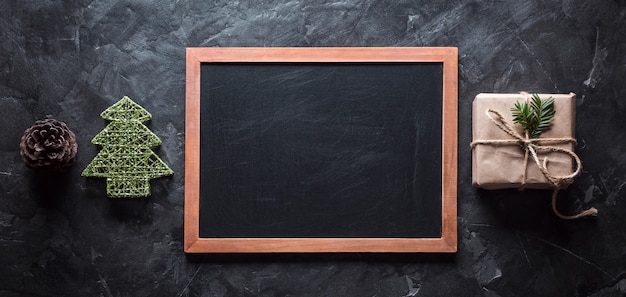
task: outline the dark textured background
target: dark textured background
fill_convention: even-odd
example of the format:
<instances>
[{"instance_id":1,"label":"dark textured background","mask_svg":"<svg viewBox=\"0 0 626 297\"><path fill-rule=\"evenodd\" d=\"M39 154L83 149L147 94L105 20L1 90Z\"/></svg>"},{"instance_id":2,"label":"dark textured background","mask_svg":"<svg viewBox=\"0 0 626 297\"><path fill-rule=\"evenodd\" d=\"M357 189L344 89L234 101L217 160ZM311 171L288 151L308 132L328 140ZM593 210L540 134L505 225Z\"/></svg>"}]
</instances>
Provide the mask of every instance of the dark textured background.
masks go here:
<instances>
[{"instance_id":1,"label":"dark textured background","mask_svg":"<svg viewBox=\"0 0 626 297\"><path fill-rule=\"evenodd\" d=\"M626 181L626 99L626 0L502 1L369 1L164 1L77 1L1 0L0 5L0 196L0 296L497 296L623 296L626 292L626 222L624 197ZM459 47L459 252L455 255L345 255L239 256L187 258L182 251L185 50L187 46L455 46ZM479 92L519 92L578 93L577 150L585 165L582 175L559 197L562 211L573 212L591 206L599 208L599 217L572 222L556 219L549 208L549 191L478 191L470 186L471 100ZM106 123L97 115L126 94L154 114L149 128L164 141L156 151L176 171L174 176L153 181L153 197L142 200L111 200L104 197L104 180L82 178L79 173L100 149L89 141ZM64 120L77 135L80 147L77 163L68 174L43 179L25 168L16 148L23 130L45 116Z\"/></svg>"}]
</instances>

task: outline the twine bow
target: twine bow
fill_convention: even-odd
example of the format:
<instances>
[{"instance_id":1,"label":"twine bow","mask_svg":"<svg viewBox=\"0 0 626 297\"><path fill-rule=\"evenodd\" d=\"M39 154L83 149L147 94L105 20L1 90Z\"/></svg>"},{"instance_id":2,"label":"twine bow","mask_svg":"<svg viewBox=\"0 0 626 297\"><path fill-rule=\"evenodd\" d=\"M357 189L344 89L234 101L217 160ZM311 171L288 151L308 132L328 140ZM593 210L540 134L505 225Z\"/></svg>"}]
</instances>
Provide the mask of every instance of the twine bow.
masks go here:
<instances>
[{"instance_id":1,"label":"twine bow","mask_svg":"<svg viewBox=\"0 0 626 297\"><path fill-rule=\"evenodd\" d=\"M553 187L552 202L552 208L554 212L559 218L566 219L575 219L591 215L596 215L598 212L596 208L591 208L583 211L578 214L569 216L561 214L556 207L556 198L559 189L572 182L575 177L581 172L581 160L575 153L570 150L555 146L553 144L576 143L575 139L570 137L560 138L529 138L527 131L524 136L515 131L511 126L498 111L488 109L486 112L487 117L500 129L513 138L511 139L483 140L476 140L471 143L472 148L480 144L489 144L496 145L501 144L505 145L516 144L520 144L524 151L524 163L521 189L525 187L529 155L533 160L543 174ZM576 168L571 174L562 176L555 175L548 170L548 159L546 156L541 163L537 151L542 151L563 153L571 157L576 162Z\"/></svg>"}]
</instances>

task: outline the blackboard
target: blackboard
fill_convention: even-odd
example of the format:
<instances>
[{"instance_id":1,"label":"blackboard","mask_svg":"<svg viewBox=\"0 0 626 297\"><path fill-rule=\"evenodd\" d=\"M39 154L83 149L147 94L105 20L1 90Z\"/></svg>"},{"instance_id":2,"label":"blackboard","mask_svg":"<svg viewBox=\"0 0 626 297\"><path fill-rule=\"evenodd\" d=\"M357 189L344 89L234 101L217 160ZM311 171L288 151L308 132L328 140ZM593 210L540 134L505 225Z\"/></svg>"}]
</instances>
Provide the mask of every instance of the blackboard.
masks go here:
<instances>
[{"instance_id":1,"label":"blackboard","mask_svg":"<svg viewBox=\"0 0 626 297\"><path fill-rule=\"evenodd\" d=\"M457 56L455 48L189 48L187 52L187 96L185 200L185 251L189 253L266 252L452 252L456 250L456 140Z\"/></svg>"}]
</instances>

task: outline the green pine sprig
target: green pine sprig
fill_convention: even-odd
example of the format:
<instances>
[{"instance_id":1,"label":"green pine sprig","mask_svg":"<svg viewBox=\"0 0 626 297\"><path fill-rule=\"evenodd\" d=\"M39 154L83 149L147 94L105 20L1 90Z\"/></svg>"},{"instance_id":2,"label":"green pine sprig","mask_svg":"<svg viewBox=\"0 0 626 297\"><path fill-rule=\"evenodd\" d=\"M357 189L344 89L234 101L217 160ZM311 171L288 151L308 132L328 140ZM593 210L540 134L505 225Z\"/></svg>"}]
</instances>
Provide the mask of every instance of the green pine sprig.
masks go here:
<instances>
[{"instance_id":1,"label":"green pine sprig","mask_svg":"<svg viewBox=\"0 0 626 297\"><path fill-rule=\"evenodd\" d=\"M530 138L539 138L541 133L549 129L552 124L555 112L554 107L554 99L550 97L544 100L540 98L537 94L533 94L529 103L527 102L516 102L511 110L513 115L513 122L519 124L527 131Z\"/></svg>"}]
</instances>

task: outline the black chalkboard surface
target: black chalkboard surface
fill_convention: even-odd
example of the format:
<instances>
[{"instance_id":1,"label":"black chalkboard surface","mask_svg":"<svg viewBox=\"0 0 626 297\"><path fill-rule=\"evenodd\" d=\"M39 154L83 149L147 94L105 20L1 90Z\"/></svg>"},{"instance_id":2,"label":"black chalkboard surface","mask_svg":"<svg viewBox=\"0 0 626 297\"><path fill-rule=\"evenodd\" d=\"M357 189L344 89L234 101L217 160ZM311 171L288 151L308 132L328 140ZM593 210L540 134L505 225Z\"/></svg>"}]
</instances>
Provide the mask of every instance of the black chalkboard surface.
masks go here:
<instances>
[{"instance_id":1,"label":"black chalkboard surface","mask_svg":"<svg viewBox=\"0 0 626 297\"><path fill-rule=\"evenodd\" d=\"M423 61L420 56L411 61L383 59L385 49L370 48L365 51L378 57L337 58L337 53L348 56L351 49L327 49L327 55L312 54L310 49L284 49L287 53L279 54L280 49L230 49L231 58L221 61L229 49L188 49L186 200L186 252L256 252L395 251L392 242L399 240L412 244L397 251L451 251L456 249L456 234L450 234L449 214L450 196L443 179L452 176L443 163L446 119L444 95L451 96L446 75L450 70L446 60ZM454 149L454 186L456 186L456 143ZM194 73L190 89L190 50ZM438 241L444 242L434 249L428 245ZM413 54L423 49L403 48Z\"/></svg>"},{"instance_id":2,"label":"black chalkboard surface","mask_svg":"<svg viewBox=\"0 0 626 297\"><path fill-rule=\"evenodd\" d=\"M200 197L211 197L200 201L200 237L441 237L441 125L442 63L288 63L203 63L201 67L201 145L203 153L200 158Z\"/></svg>"}]
</instances>

